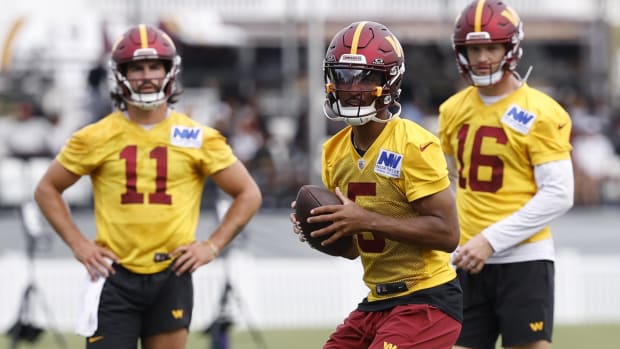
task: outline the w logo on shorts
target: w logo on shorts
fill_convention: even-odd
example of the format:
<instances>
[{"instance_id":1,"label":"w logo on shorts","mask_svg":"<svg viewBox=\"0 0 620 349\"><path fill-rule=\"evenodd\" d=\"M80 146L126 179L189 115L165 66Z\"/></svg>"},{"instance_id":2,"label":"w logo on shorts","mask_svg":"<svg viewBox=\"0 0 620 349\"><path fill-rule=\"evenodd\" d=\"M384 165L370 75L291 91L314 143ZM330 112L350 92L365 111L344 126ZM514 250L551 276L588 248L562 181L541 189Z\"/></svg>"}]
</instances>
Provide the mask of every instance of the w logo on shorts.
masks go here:
<instances>
[{"instance_id":1,"label":"w logo on shorts","mask_svg":"<svg viewBox=\"0 0 620 349\"><path fill-rule=\"evenodd\" d=\"M393 344L388 342L384 342L384 349L398 349L398 347L397 346Z\"/></svg>"},{"instance_id":2,"label":"w logo on shorts","mask_svg":"<svg viewBox=\"0 0 620 349\"><path fill-rule=\"evenodd\" d=\"M540 321L536 322L533 322L529 323L530 329L534 332L538 332L543 330L544 328L544 322Z\"/></svg>"}]
</instances>

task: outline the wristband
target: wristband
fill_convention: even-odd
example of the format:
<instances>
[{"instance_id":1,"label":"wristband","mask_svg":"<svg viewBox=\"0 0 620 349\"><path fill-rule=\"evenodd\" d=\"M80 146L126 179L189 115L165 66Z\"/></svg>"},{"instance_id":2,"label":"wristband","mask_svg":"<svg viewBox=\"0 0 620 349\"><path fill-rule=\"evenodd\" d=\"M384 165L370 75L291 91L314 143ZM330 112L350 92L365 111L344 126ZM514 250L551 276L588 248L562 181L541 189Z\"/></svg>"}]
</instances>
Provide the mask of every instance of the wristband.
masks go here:
<instances>
[{"instance_id":1,"label":"wristband","mask_svg":"<svg viewBox=\"0 0 620 349\"><path fill-rule=\"evenodd\" d=\"M218 247L209 239L205 240L205 242L209 247L214 256L216 257L218 256L220 251Z\"/></svg>"}]
</instances>

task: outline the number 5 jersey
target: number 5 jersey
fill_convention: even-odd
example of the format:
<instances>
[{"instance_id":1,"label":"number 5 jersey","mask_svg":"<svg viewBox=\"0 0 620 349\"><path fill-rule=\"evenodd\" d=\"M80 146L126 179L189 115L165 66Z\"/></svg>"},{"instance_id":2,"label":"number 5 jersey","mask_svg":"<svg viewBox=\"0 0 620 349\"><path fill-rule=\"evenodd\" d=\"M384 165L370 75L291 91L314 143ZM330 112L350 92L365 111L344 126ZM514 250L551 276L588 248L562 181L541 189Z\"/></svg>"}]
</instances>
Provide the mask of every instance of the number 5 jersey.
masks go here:
<instances>
[{"instance_id":1,"label":"number 5 jersey","mask_svg":"<svg viewBox=\"0 0 620 349\"><path fill-rule=\"evenodd\" d=\"M449 187L448 173L445 158L441 151L437 137L413 122L396 117L387 123L381 133L366 152L362 156L357 152L352 143L351 136L352 130L350 126L346 127L323 144L323 182L332 192L337 186L350 199L363 208L384 215L402 218L419 216L410 202L439 192ZM356 244L364 267L364 281L370 290L367 298L370 302L403 296L446 283L455 278L456 274L449 264L450 258L449 253L391 240L369 232L362 232L355 235ZM408 287L399 293L380 295L377 291L377 285L397 282L404 282Z\"/></svg>"}]
</instances>

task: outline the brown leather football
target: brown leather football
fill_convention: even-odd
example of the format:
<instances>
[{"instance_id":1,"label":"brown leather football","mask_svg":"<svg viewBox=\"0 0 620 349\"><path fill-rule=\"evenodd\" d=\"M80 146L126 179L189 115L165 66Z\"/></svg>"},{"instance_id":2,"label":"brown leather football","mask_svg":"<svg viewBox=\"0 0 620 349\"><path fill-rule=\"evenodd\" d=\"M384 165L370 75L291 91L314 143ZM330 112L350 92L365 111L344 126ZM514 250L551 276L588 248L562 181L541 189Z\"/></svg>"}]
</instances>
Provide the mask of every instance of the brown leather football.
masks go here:
<instances>
[{"instance_id":1,"label":"brown leather football","mask_svg":"<svg viewBox=\"0 0 620 349\"><path fill-rule=\"evenodd\" d=\"M328 205L341 205L342 203L336 194L321 186L313 185L303 185L298 191L296 199L296 217L300 224L303 235L310 245L312 247L324 253L334 256L343 256L349 249L353 242L351 236L344 237L339 239L333 243L322 247L321 242L330 236L324 236L320 238L315 238L309 235L312 232L325 227L331 224L331 222L309 224L306 219L311 216L310 211L317 207Z\"/></svg>"}]
</instances>

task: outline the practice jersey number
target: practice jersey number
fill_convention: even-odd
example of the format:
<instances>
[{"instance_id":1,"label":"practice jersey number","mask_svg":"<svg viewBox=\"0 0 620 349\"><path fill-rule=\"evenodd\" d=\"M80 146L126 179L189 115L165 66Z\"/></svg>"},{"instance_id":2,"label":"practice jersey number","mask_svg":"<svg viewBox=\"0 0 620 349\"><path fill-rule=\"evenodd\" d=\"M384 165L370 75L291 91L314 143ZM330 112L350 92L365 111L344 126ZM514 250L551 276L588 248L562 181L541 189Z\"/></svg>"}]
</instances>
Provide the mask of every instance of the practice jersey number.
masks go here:
<instances>
[{"instance_id":1,"label":"practice jersey number","mask_svg":"<svg viewBox=\"0 0 620 349\"><path fill-rule=\"evenodd\" d=\"M383 251L385 247L385 239L370 233L369 234L373 237L369 239L365 238L363 234L359 233L357 236L358 245L363 252L375 253L379 253ZM376 183L348 183L347 191L348 195L348 198L354 201L357 196L376 196Z\"/></svg>"},{"instance_id":2,"label":"practice jersey number","mask_svg":"<svg viewBox=\"0 0 620 349\"><path fill-rule=\"evenodd\" d=\"M482 153L483 138L494 138L497 144L507 144L507 137L503 129L498 127L484 126L480 127L475 133L470 156L470 163L469 172L466 176L463 172L464 166L463 156L464 156L466 140L469 132L469 124L465 124L459 130L457 135L458 141L458 151L457 155L459 163L459 188L466 188L468 180L471 190L475 191L495 193L502 187L503 181L504 163L500 157L493 155L487 155ZM491 180L480 180L478 175L480 166L491 167Z\"/></svg>"},{"instance_id":3,"label":"practice jersey number","mask_svg":"<svg viewBox=\"0 0 620 349\"><path fill-rule=\"evenodd\" d=\"M144 194L137 191L137 146L132 145L124 148L120 154L120 158L125 160L126 188L126 192L121 195L121 204L140 204L144 202ZM167 185L167 151L166 147L160 146L153 149L149 154L150 158L156 160L156 177L155 181L156 187L156 191L149 194L148 199L149 203L154 204L159 204L170 205L172 201L172 196L166 193Z\"/></svg>"}]
</instances>

